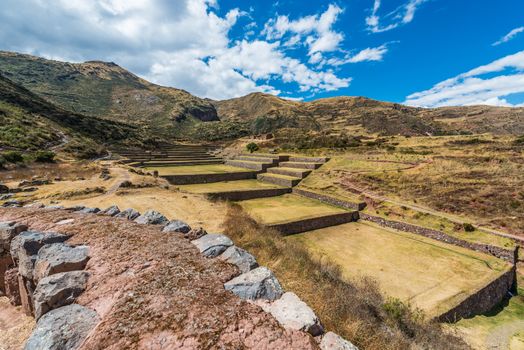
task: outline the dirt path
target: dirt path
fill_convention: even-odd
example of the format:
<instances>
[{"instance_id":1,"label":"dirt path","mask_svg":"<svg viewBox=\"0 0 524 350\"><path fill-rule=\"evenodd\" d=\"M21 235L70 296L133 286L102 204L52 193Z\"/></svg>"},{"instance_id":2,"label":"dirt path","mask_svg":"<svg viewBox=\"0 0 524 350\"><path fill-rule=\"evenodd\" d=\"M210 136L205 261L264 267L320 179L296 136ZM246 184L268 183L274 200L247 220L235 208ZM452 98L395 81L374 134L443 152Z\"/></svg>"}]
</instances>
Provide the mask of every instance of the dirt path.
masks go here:
<instances>
[{"instance_id":1,"label":"dirt path","mask_svg":"<svg viewBox=\"0 0 524 350\"><path fill-rule=\"evenodd\" d=\"M462 224L465 221L454 215L445 213L431 209L427 207L398 200L393 199L377 194L359 186L357 186L351 183L346 179L344 179L341 184L345 188L353 192L357 192L371 198L391 203L398 206L402 206L424 213L445 218L454 223ZM497 230L485 227L476 222L471 223L481 231L503 237L512 239L520 243L524 243L524 238L519 236L510 234Z\"/></svg>"},{"instance_id":2,"label":"dirt path","mask_svg":"<svg viewBox=\"0 0 524 350\"><path fill-rule=\"evenodd\" d=\"M112 176L115 176L118 180L103 194L99 197L104 197L109 196L115 193L118 189L121 183L125 181L129 181L131 180L131 176L128 170L123 168L117 167L111 168L111 170Z\"/></svg>"},{"instance_id":3,"label":"dirt path","mask_svg":"<svg viewBox=\"0 0 524 350\"><path fill-rule=\"evenodd\" d=\"M22 311L20 307L15 307L11 305L6 297L0 297L0 350L15 350L22 349L24 343L33 328L34 323L34 319L25 315Z\"/></svg>"},{"instance_id":4,"label":"dirt path","mask_svg":"<svg viewBox=\"0 0 524 350\"><path fill-rule=\"evenodd\" d=\"M516 333L520 331L524 330L524 320L519 320L508 324L504 324L495 328L486 338L486 349L491 350L509 350L510 342L512 336Z\"/></svg>"}]
</instances>

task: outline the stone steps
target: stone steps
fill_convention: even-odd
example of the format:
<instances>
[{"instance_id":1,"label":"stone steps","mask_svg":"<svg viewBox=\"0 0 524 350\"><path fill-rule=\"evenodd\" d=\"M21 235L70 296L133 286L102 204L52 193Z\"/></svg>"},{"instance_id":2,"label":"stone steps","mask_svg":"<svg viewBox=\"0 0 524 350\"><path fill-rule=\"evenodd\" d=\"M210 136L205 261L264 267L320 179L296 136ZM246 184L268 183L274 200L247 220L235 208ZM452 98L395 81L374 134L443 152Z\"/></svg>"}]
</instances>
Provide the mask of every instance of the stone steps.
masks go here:
<instances>
[{"instance_id":1,"label":"stone steps","mask_svg":"<svg viewBox=\"0 0 524 350\"><path fill-rule=\"evenodd\" d=\"M292 168L305 169L314 170L318 168L322 165L322 163L304 162L293 162L290 161L286 162L281 162L280 165L281 167Z\"/></svg>"},{"instance_id":2,"label":"stone steps","mask_svg":"<svg viewBox=\"0 0 524 350\"><path fill-rule=\"evenodd\" d=\"M286 187L293 187L297 185L301 180L301 178L291 177L291 176L275 174L263 173L264 174L259 174L257 177L258 180L266 183L270 183Z\"/></svg>"},{"instance_id":3,"label":"stone steps","mask_svg":"<svg viewBox=\"0 0 524 350\"><path fill-rule=\"evenodd\" d=\"M289 176L298 178L303 179L308 176L311 172L313 170L306 170L294 168L280 167L274 167L268 169L267 172L272 174L276 174Z\"/></svg>"},{"instance_id":4,"label":"stone steps","mask_svg":"<svg viewBox=\"0 0 524 350\"><path fill-rule=\"evenodd\" d=\"M227 160L225 164L227 165L244 168L259 171L264 171L269 168L274 166L276 165L271 162L256 162L252 161L236 160Z\"/></svg>"},{"instance_id":5,"label":"stone steps","mask_svg":"<svg viewBox=\"0 0 524 350\"><path fill-rule=\"evenodd\" d=\"M275 158L271 158L255 156L238 156L234 158L234 160L238 160L249 161L271 163L277 165L279 161L279 160Z\"/></svg>"},{"instance_id":6,"label":"stone steps","mask_svg":"<svg viewBox=\"0 0 524 350\"><path fill-rule=\"evenodd\" d=\"M131 166L147 166L151 167L172 166L182 166L199 165L218 164L222 164L224 160L211 160L189 161L171 161L157 162L153 160L153 161L136 162L132 163L127 163Z\"/></svg>"},{"instance_id":7,"label":"stone steps","mask_svg":"<svg viewBox=\"0 0 524 350\"><path fill-rule=\"evenodd\" d=\"M314 163L325 163L331 159L327 157L290 157L289 160L291 162L295 162Z\"/></svg>"},{"instance_id":8,"label":"stone steps","mask_svg":"<svg viewBox=\"0 0 524 350\"><path fill-rule=\"evenodd\" d=\"M265 158L276 159L279 161L286 161L288 160L290 156L289 155L285 155L266 153L243 153L239 155L241 156L260 157Z\"/></svg>"}]
</instances>

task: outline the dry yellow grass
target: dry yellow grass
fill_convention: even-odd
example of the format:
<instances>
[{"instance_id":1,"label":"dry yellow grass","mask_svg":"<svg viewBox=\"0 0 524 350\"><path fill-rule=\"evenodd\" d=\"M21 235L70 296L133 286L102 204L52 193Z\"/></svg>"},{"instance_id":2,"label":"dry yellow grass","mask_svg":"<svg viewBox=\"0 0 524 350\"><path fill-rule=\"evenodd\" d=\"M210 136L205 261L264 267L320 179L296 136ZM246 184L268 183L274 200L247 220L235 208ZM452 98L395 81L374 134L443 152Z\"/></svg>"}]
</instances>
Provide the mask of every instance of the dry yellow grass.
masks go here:
<instances>
[{"instance_id":1,"label":"dry yellow grass","mask_svg":"<svg viewBox=\"0 0 524 350\"><path fill-rule=\"evenodd\" d=\"M229 191L248 190L261 189L282 188L279 186L255 180L256 179L250 179L248 180L226 181L213 183L203 184L181 185L177 187L182 191L190 193L198 193L202 194L207 193L212 193Z\"/></svg>"},{"instance_id":2,"label":"dry yellow grass","mask_svg":"<svg viewBox=\"0 0 524 350\"><path fill-rule=\"evenodd\" d=\"M447 310L471 293L487 284L509 268L508 264L493 257L419 236L387 229L365 222L358 222L341 225L290 236L286 239L303 243L316 257L328 259L340 265L344 277L350 279L366 276L376 279L384 293L410 303L426 312L427 316L435 316Z\"/></svg>"}]
</instances>

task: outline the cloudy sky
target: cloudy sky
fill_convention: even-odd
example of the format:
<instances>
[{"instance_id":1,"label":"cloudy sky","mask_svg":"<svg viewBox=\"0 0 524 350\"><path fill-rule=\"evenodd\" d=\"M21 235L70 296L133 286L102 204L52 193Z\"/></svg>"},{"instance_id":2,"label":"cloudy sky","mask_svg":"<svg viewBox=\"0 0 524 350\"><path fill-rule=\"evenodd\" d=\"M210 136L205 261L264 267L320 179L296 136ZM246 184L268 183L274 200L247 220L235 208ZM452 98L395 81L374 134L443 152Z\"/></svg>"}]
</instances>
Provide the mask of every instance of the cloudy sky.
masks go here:
<instances>
[{"instance_id":1,"label":"cloudy sky","mask_svg":"<svg viewBox=\"0 0 524 350\"><path fill-rule=\"evenodd\" d=\"M64 0L2 0L0 4L0 50L18 51L60 60L79 62L87 60L112 61L153 82L185 89L198 96L219 99L241 96L256 91L272 93L283 97L308 100L339 95L356 95L419 106L485 104L509 106L524 105L524 0L334 0L330 1L304 0Z\"/></svg>"}]
</instances>

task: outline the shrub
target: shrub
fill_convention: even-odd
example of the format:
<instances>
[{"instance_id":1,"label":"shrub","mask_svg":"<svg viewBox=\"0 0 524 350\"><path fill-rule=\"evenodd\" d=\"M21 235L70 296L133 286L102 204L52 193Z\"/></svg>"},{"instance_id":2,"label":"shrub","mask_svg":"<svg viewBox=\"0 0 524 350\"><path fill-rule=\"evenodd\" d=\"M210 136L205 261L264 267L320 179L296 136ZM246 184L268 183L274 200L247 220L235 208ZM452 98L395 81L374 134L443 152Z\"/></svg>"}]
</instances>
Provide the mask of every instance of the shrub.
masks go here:
<instances>
[{"instance_id":1,"label":"shrub","mask_svg":"<svg viewBox=\"0 0 524 350\"><path fill-rule=\"evenodd\" d=\"M475 231L475 227L471 224L469 223L465 223L464 222L463 227L466 232L471 232Z\"/></svg>"},{"instance_id":2,"label":"shrub","mask_svg":"<svg viewBox=\"0 0 524 350\"><path fill-rule=\"evenodd\" d=\"M259 148L257 144L253 142L250 143L246 145L246 149L251 153L255 152L255 151L259 150Z\"/></svg>"},{"instance_id":3,"label":"shrub","mask_svg":"<svg viewBox=\"0 0 524 350\"><path fill-rule=\"evenodd\" d=\"M4 157L0 155L0 169L3 169L7 162L5 158Z\"/></svg>"},{"instance_id":4,"label":"shrub","mask_svg":"<svg viewBox=\"0 0 524 350\"><path fill-rule=\"evenodd\" d=\"M54 152L46 150L42 151L37 151L35 154L35 161L37 162L46 163L50 163L54 162L55 154Z\"/></svg>"},{"instance_id":5,"label":"shrub","mask_svg":"<svg viewBox=\"0 0 524 350\"><path fill-rule=\"evenodd\" d=\"M22 153L17 151L6 151L8 152L4 152L2 155L5 160L10 163L16 163L23 162L24 158Z\"/></svg>"}]
</instances>

